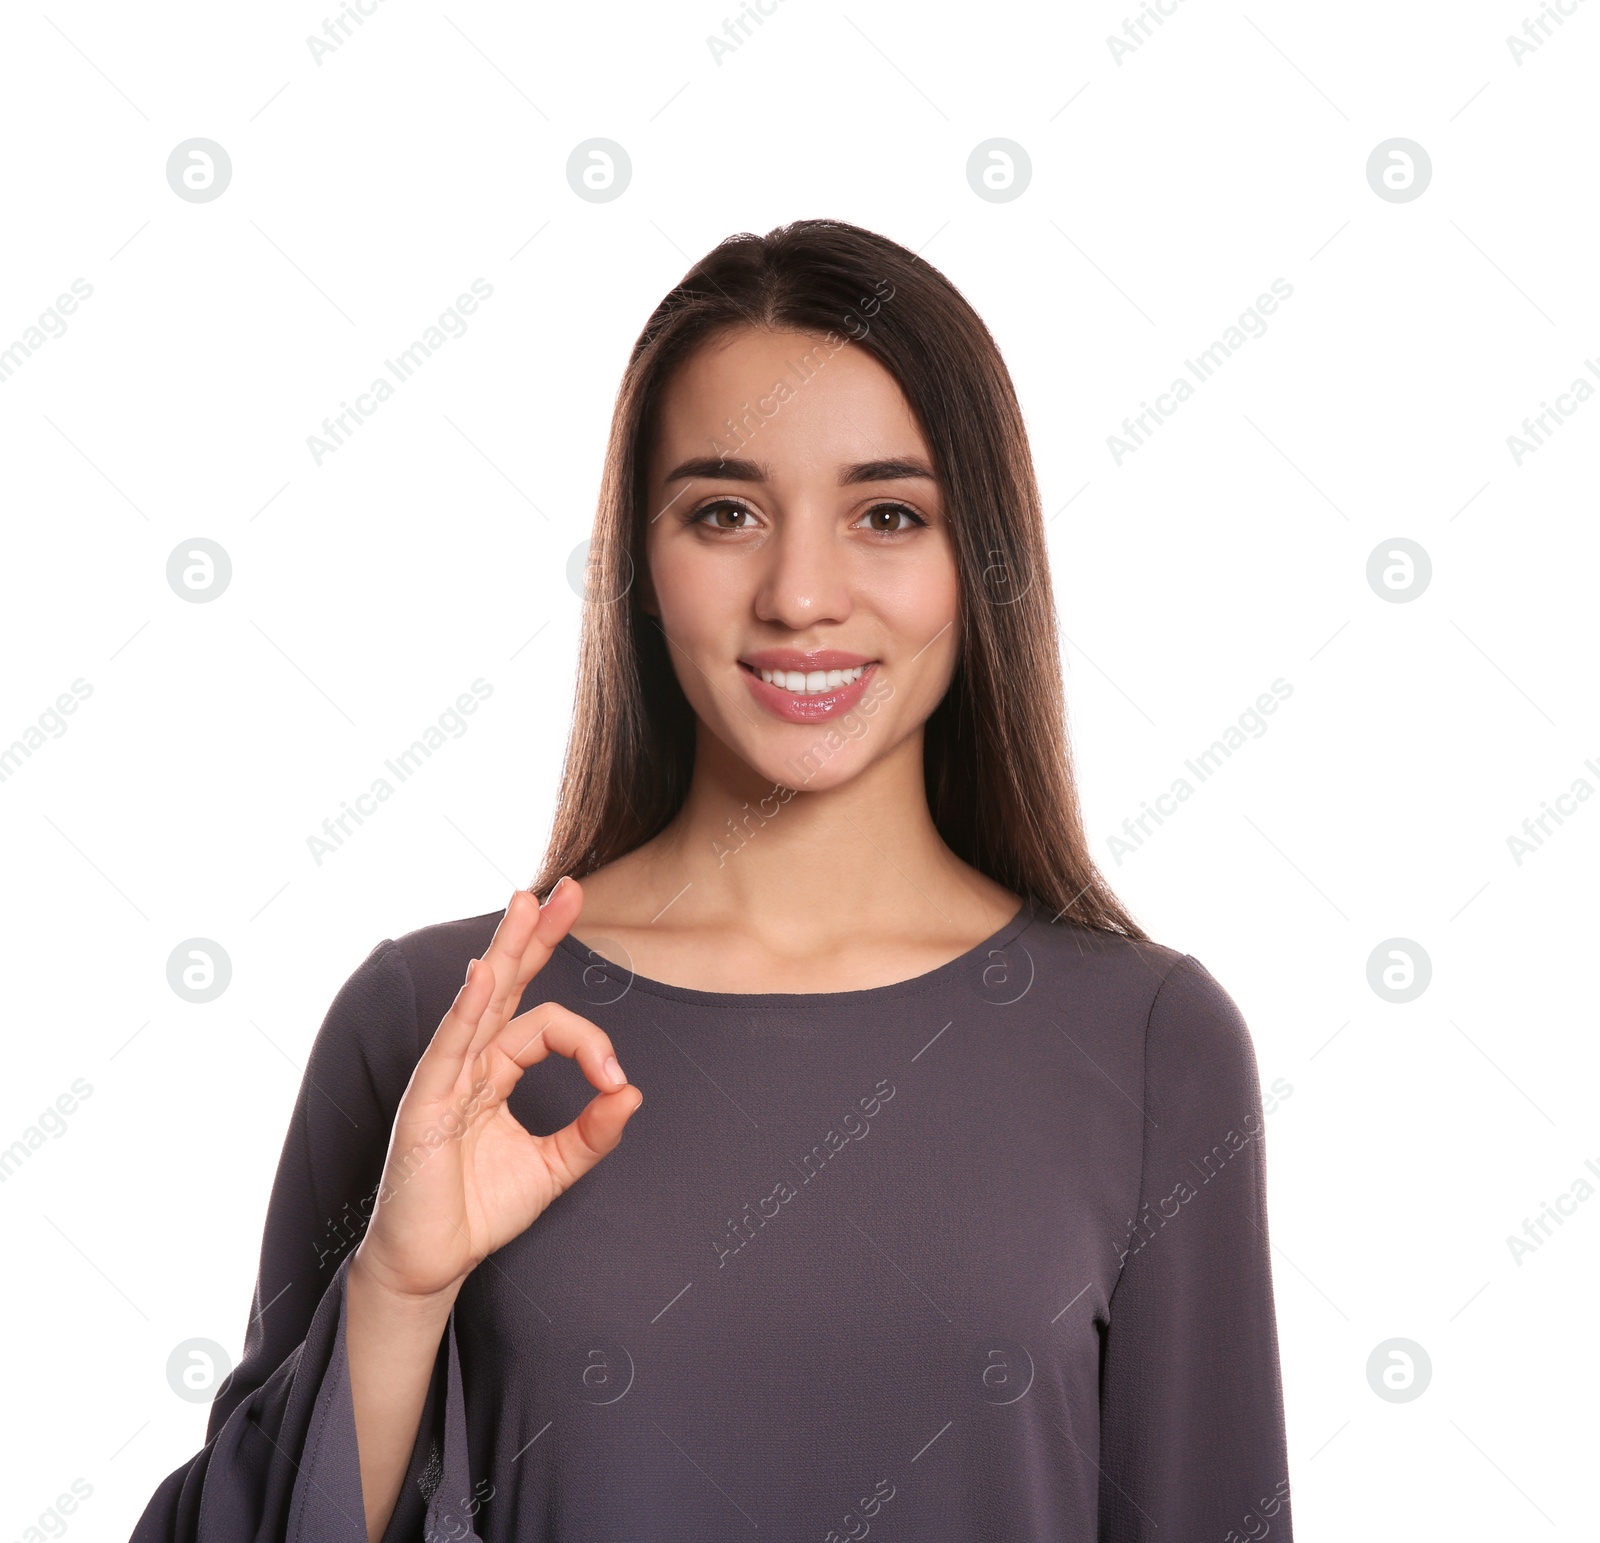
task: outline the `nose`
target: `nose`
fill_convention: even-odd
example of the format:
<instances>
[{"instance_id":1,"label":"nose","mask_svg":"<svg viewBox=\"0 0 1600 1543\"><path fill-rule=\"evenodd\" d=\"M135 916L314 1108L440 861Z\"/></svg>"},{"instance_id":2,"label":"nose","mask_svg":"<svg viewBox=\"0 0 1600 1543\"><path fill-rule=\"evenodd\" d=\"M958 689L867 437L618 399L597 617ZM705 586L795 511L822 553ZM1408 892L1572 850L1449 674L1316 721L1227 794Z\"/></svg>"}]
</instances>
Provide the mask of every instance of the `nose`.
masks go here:
<instances>
[{"instance_id":1,"label":"nose","mask_svg":"<svg viewBox=\"0 0 1600 1543\"><path fill-rule=\"evenodd\" d=\"M836 531L831 514L801 510L788 512L760 554L765 564L754 600L758 619L793 632L802 632L822 622L840 622L849 617L852 607L849 541Z\"/></svg>"}]
</instances>

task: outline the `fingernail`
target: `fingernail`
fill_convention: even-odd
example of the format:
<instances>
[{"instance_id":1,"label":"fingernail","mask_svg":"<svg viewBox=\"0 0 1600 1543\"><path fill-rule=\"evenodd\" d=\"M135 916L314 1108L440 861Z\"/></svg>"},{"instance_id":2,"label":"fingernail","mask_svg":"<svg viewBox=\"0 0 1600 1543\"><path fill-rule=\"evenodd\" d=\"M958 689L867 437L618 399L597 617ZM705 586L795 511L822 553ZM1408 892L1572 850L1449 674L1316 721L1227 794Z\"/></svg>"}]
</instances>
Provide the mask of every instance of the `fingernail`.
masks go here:
<instances>
[{"instance_id":1,"label":"fingernail","mask_svg":"<svg viewBox=\"0 0 1600 1543\"><path fill-rule=\"evenodd\" d=\"M464 984L470 984L473 977L473 973L478 961L475 957L468 963Z\"/></svg>"},{"instance_id":2,"label":"fingernail","mask_svg":"<svg viewBox=\"0 0 1600 1543\"><path fill-rule=\"evenodd\" d=\"M620 1085L625 1083L626 1079L615 1056L610 1054L605 1060L603 1068L610 1080Z\"/></svg>"},{"instance_id":3,"label":"fingernail","mask_svg":"<svg viewBox=\"0 0 1600 1543\"><path fill-rule=\"evenodd\" d=\"M548 905L555 897L562 887L567 881L568 875L563 875L552 888L543 904Z\"/></svg>"}]
</instances>

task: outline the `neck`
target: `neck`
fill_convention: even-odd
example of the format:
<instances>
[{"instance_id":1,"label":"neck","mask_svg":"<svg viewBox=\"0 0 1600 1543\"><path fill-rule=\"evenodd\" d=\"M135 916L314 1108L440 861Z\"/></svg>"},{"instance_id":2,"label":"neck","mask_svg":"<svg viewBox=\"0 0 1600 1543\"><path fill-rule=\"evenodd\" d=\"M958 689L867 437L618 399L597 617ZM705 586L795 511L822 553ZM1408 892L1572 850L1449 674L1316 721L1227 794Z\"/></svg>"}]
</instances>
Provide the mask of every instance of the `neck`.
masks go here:
<instances>
[{"instance_id":1,"label":"neck","mask_svg":"<svg viewBox=\"0 0 1600 1543\"><path fill-rule=\"evenodd\" d=\"M786 939L793 947L825 946L828 940L887 924L896 932L909 925L935 933L972 905L963 866L942 840L930 814L924 785L922 728L839 787L796 791L792 785L767 780L701 727L690 789L678 815L648 848L667 922L680 910L679 925L726 926L730 937L754 935Z\"/></svg>"}]
</instances>

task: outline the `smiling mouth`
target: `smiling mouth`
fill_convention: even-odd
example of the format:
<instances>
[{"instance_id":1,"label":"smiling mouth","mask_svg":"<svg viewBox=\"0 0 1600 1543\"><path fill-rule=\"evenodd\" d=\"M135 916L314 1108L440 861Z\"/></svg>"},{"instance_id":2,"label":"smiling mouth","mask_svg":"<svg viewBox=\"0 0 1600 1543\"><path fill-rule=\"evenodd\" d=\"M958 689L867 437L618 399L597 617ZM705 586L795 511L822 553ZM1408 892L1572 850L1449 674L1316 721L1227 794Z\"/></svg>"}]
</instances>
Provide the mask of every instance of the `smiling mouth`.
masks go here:
<instances>
[{"instance_id":1,"label":"smiling mouth","mask_svg":"<svg viewBox=\"0 0 1600 1543\"><path fill-rule=\"evenodd\" d=\"M760 669L739 661L741 667L770 686L799 695L822 695L840 690L858 681L874 661L848 669L818 670L809 672Z\"/></svg>"},{"instance_id":2,"label":"smiling mouth","mask_svg":"<svg viewBox=\"0 0 1600 1543\"><path fill-rule=\"evenodd\" d=\"M738 661L755 704L778 719L795 724L814 724L851 713L869 690L877 692L881 661L854 657L858 662L804 671L768 667L742 659ZM791 661L780 654L775 663L786 664ZM814 662L800 657L792 662Z\"/></svg>"}]
</instances>

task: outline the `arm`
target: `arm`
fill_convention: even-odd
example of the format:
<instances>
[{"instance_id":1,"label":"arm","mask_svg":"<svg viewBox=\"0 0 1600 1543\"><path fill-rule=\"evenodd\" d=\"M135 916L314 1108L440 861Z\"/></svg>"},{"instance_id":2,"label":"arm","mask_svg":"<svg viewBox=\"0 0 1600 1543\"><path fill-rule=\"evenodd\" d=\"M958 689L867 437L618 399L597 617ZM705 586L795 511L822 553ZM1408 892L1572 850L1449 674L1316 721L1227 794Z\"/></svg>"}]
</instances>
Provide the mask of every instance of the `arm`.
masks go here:
<instances>
[{"instance_id":1,"label":"arm","mask_svg":"<svg viewBox=\"0 0 1600 1543\"><path fill-rule=\"evenodd\" d=\"M240 1361L211 1405L205 1447L158 1486L132 1535L136 1543L214 1543L258 1536L292 1536L305 1507L313 1502L339 1524L321 1535L364 1536L362 1491L353 1453L338 1441L341 1402L350 1399L345 1354L347 1269L383 1166L393 1117L420 1050L411 980L399 946L387 939L377 945L338 990L314 1040L287 1130L268 1205L255 1292ZM424 1498L419 1490L400 1527L421 1519Z\"/></svg>"},{"instance_id":2,"label":"arm","mask_svg":"<svg viewBox=\"0 0 1600 1543\"><path fill-rule=\"evenodd\" d=\"M419 1418L428 1401L441 1339L461 1285L481 1260L523 1232L554 1199L618 1145L624 1125L641 1101L619 1068L609 1038L595 1025L553 1002L516 1016L525 990L577 915L582 895L576 883L564 883L542 908L528 891L516 891L482 959L475 959L414 1069L399 1102L371 1218L348 1273L347 1325L353 1430L357 1437L368 1543L379 1543L416 1452ZM573 1122L549 1136L533 1136L512 1116L506 1101L526 1069L553 1051L577 1059L598 1093ZM453 1486L465 1471L464 1441L457 1439L453 1339L450 1349L452 1379L442 1465Z\"/></svg>"},{"instance_id":3,"label":"arm","mask_svg":"<svg viewBox=\"0 0 1600 1543\"><path fill-rule=\"evenodd\" d=\"M433 1298L396 1295L363 1268L359 1249L351 1260L346 1286L346 1341L354 1421L359 1440L359 1468L368 1543L380 1543L395 1507L415 1447L419 1425L434 1376L440 1343L458 1290L450 1289Z\"/></svg>"},{"instance_id":4,"label":"arm","mask_svg":"<svg viewBox=\"0 0 1600 1543\"><path fill-rule=\"evenodd\" d=\"M579 912L582 892L575 882L557 888L543 909L527 891L516 891L483 959L474 961L450 1008L418 1056L416 995L399 945L382 943L340 992L313 1049L275 1183L246 1355L213 1408L207 1448L161 1485L134 1534L133 1543L235 1543L242 1538L284 1537L287 1543L373 1543L443 1530L465 1542L457 1510L470 1485L464 1406L452 1308L463 1280L483 1258L525 1230L547 1205L616 1147L642 1097L621 1074L607 1034L554 1002L514 1018L525 988ZM576 1060L599 1092L569 1125L548 1136L531 1136L511 1115L505 1101L527 1068L553 1051Z\"/></svg>"},{"instance_id":5,"label":"arm","mask_svg":"<svg viewBox=\"0 0 1600 1543\"><path fill-rule=\"evenodd\" d=\"M1198 961L1187 955L1172 967L1153 1000L1146 1030L1143 1163L1138 1206L1109 1308L1102 1367L1100 1521L1101 1543L1148 1543L1179 1538L1211 1543L1245 1543L1271 1536L1275 1543L1292 1543L1287 1461L1266 1209L1264 1130L1256 1059L1248 1030L1233 1000Z\"/></svg>"}]
</instances>

